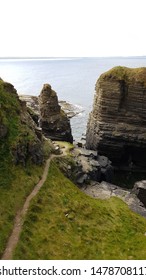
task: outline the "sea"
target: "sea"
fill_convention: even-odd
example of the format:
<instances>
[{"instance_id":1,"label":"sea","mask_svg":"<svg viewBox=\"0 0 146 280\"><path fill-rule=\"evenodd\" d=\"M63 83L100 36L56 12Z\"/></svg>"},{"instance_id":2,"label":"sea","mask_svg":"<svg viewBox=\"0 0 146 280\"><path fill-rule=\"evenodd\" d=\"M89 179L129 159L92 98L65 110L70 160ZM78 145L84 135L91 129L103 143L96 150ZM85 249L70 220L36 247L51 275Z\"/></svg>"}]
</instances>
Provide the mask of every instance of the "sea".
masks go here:
<instances>
[{"instance_id":1,"label":"sea","mask_svg":"<svg viewBox=\"0 0 146 280\"><path fill-rule=\"evenodd\" d=\"M115 66L123 66L135 68L136 67L146 67L146 57L104 57L102 58L94 57L84 58L18 58L0 58L0 76L3 80L13 84L19 94L39 96L44 83L49 83L57 93L59 100L67 101L79 109L80 113L71 119L72 132L74 140L79 141L85 134L89 112L92 110L93 100L95 92L95 85L97 80L101 74Z\"/></svg>"}]
</instances>

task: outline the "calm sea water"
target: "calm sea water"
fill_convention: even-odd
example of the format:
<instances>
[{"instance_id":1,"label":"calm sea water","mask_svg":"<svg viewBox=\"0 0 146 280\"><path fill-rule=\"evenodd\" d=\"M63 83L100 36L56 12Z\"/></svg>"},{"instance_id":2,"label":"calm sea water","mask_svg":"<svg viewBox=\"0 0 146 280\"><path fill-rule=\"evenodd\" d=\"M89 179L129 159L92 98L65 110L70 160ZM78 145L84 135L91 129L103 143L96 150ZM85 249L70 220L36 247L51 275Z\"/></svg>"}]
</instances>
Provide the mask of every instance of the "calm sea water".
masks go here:
<instances>
[{"instance_id":1,"label":"calm sea water","mask_svg":"<svg viewBox=\"0 0 146 280\"><path fill-rule=\"evenodd\" d=\"M92 108L95 84L99 76L104 72L115 66L140 67L146 67L146 57L139 57L131 58L126 58L76 58L68 59L70 58L54 59L0 59L0 77L4 80L9 82L13 84L17 90L19 94L39 95L44 83L48 83L51 84L52 88L57 92L59 100L64 100L69 102L75 105L81 106L84 111L77 116L71 119L72 132L75 140L79 140L84 132L85 134L88 115Z\"/></svg>"}]
</instances>

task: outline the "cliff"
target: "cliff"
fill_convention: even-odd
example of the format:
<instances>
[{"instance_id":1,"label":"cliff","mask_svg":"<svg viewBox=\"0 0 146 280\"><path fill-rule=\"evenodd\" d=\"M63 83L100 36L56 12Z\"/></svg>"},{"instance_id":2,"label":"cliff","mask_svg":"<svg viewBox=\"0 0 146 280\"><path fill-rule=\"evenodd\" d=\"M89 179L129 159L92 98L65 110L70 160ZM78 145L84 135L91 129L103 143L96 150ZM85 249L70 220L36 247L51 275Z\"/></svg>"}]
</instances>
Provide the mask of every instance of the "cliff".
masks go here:
<instances>
[{"instance_id":1,"label":"cliff","mask_svg":"<svg viewBox=\"0 0 146 280\"><path fill-rule=\"evenodd\" d=\"M16 164L20 163L25 166L27 161L30 160L36 164L41 164L43 161L43 154L41 134L38 130L30 115L27 111L25 102L20 101L18 97L17 92L14 87L14 86L9 83L0 80L0 147L1 163L5 161L8 155L8 162L12 161Z\"/></svg>"},{"instance_id":2,"label":"cliff","mask_svg":"<svg viewBox=\"0 0 146 280\"><path fill-rule=\"evenodd\" d=\"M44 85L39 97L40 113L40 126L44 135L48 137L53 140L58 140L70 142L72 143L73 142L73 138L71 133L71 129L69 120L67 116L58 103L58 98L56 93L51 87L49 84L44 84Z\"/></svg>"},{"instance_id":3,"label":"cliff","mask_svg":"<svg viewBox=\"0 0 146 280\"><path fill-rule=\"evenodd\" d=\"M116 67L101 75L96 84L94 102L92 111L90 114L87 126L86 147L94 150L98 149L99 153L107 156L112 160L114 164L126 164L130 166L142 166L146 167L146 159L145 155L146 151L146 68L138 68L132 69L124 67Z\"/></svg>"}]
</instances>

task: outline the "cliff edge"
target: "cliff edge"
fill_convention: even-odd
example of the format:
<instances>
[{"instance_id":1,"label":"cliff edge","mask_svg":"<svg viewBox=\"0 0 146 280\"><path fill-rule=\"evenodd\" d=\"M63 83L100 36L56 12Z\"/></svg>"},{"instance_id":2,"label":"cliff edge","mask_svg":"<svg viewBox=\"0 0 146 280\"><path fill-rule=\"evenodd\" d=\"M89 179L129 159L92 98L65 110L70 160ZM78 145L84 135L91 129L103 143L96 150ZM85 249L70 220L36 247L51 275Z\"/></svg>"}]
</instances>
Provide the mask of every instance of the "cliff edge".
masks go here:
<instances>
[{"instance_id":1,"label":"cliff edge","mask_svg":"<svg viewBox=\"0 0 146 280\"><path fill-rule=\"evenodd\" d=\"M132 68L120 67L116 67L101 75L96 84L94 102L92 111L90 114L87 126L86 145L87 148L96 150L98 149L99 153L108 156L114 164L126 164L130 166L135 166L146 167L146 156L145 158L146 150L146 68Z\"/></svg>"},{"instance_id":2,"label":"cliff edge","mask_svg":"<svg viewBox=\"0 0 146 280\"><path fill-rule=\"evenodd\" d=\"M29 159L35 164L42 164L43 160L44 160L42 144L42 137L41 133L37 128L29 113L27 111L26 103L19 100L17 92L13 85L2 80L0 80L0 147L1 165L5 162L7 157L9 158L8 162L12 161L16 164L21 163L24 167Z\"/></svg>"}]
</instances>

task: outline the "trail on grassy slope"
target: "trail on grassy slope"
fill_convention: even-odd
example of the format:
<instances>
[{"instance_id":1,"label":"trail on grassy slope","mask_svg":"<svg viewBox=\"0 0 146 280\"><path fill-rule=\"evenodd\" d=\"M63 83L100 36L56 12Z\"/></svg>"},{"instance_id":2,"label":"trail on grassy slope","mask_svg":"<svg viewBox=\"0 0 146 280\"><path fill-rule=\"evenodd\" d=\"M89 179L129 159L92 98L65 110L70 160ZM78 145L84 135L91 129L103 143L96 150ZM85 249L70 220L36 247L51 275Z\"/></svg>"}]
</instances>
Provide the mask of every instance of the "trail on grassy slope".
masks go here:
<instances>
[{"instance_id":1,"label":"trail on grassy slope","mask_svg":"<svg viewBox=\"0 0 146 280\"><path fill-rule=\"evenodd\" d=\"M65 146L64 149L62 149L63 154L59 155L51 155L49 159L46 162L43 174L41 179L34 188L33 190L26 199L23 206L21 210L18 211L15 217L13 229L11 234L9 238L7 243L6 248L1 259L2 260L11 260L12 258L13 251L15 248L18 242L20 234L22 229L24 218L27 212L31 201L36 195L39 191L43 185L47 178L48 173L50 165L50 163L53 158L65 156L66 154L67 146Z\"/></svg>"}]
</instances>

